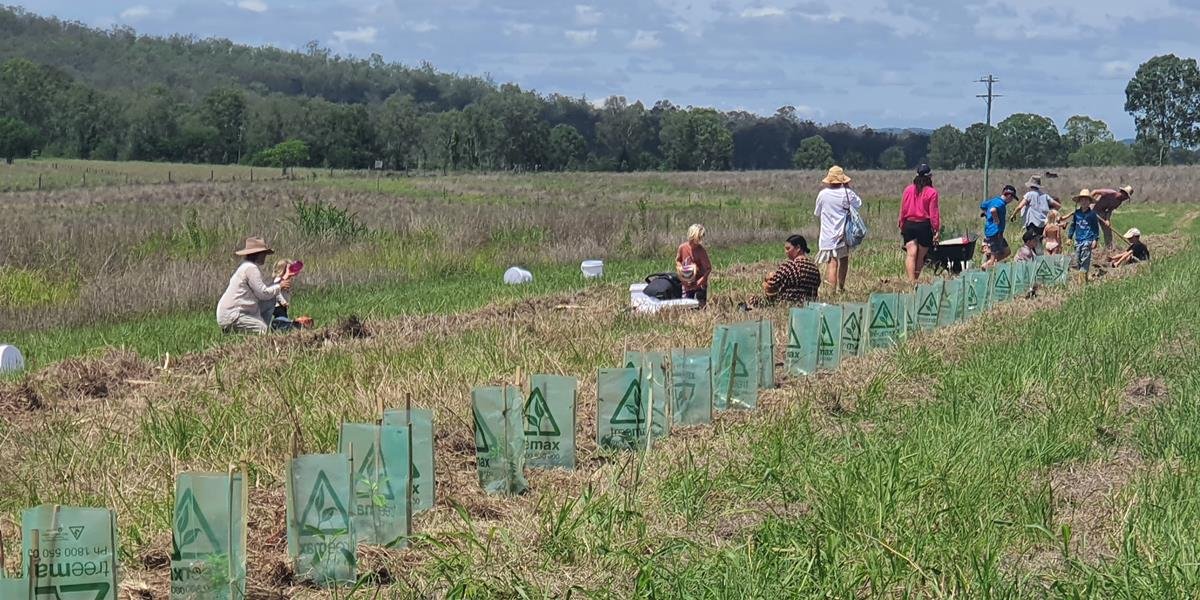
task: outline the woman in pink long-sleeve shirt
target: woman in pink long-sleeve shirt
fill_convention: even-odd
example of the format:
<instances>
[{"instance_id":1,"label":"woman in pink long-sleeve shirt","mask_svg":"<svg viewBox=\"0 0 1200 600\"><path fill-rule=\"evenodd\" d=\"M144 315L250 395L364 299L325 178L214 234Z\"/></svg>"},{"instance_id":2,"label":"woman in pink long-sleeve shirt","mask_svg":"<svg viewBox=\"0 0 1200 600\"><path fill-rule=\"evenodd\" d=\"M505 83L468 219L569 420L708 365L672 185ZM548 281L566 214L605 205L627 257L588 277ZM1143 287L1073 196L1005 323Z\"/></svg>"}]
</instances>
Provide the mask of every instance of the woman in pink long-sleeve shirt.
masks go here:
<instances>
[{"instance_id":1,"label":"woman in pink long-sleeve shirt","mask_svg":"<svg viewBox=\"0 0 1200 600\"><path fill-rule=\"evenodd\" d=\"M937 189L933 186L930 166L922 164L918 169L912 184L904 190L899 219L899 226L907 253L906 268L909 279L914 283L918 281L925 262L925 258L929 250L940 238L940 224L939 195Z\"/></svg>"}]
</instances>

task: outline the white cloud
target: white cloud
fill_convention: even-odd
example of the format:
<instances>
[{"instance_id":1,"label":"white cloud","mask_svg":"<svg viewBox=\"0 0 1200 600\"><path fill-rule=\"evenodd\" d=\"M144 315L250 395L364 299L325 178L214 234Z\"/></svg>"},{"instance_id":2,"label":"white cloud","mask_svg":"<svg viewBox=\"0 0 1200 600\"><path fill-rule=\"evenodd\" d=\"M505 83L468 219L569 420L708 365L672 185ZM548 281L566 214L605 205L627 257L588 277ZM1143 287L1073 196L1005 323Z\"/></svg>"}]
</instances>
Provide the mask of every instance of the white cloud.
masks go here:
<instances>
[{"instance_id":1,"label":"white cloud","mask_svg":"<svg viewBox=\"0 0 1200 600\"><path fill-rule=\"evenodd\" d=\"M600 24L603 20L604 16L602 12L589 5L575 5L575 18L578 25L585 26L594 26Z\"/></svg>"},{"instance_id":2,"label":"white cloud","mask_svg":"<svg viewBox=\"0 0 1200 600\"><path fill-rule=\"evenodd\" d=\"M365 26L352 30L338 31L334 31L333 35L338 43L344 45L348 43L353 43L370 44L375 42L378 32L375 27Z\"/></svg>"},{"instance_id":3,"label":"white cloud","mask_svg":"<svg viewBox=\"0 0 1200 600\"><path fill-rule=\"evenodd\" d=\"M428 20L421 20L423 21L407 22L404 25L405 28L416 33L428 33L437 30L437 26Z\"/></svg>"},{"instance_id":4,"label":"white cloud","mask_svg":"<svg viewBox=\"0 0 1200 600\"><path fill-rule=\"evenodd\" d=\"M772 6L764 6L753 8L746 8L741 13L741 17L747 19L772 18L785 16L786 12L782 9Z\"/></svg>"},{"instance_id":5,"label":"white cloud","mask_svg":"<svg viewBox=\"0 0 1200 600\"><path fill-rule=\"evenodd\" d=\"M564 31L564 35L569 41L578 46L584 46L592 44L596 41L598 33L596 29L588 30L568 30Z\"/></svg>"},{"instance_id":6,"label":"white cloud","mask_svg":"<svg viewBox=\"0 0 1200 600\"><path fill-rule=\"evenodd\" d=\"M528 23L510 23L505 26L504 31L505 35L510 36L523 36L532 33L534 26Z\"/></svg>"},{"instance_id":7,"label":"white cloud","mask_svg":"<svg viewBox=\"0 0 1200 600\"><path fill-rule=\"evenodd\" d=\"M143 5L136 5L131 7L130 7L120 13L120 18L123 20L135 20L147 17L152 14L153 11L148 7Z\"/></svg>"},{"instance_id":8,"label":"white cloud","mask_svg":"<svg viewBox=\"0 0 1200 600\"><path fill-rule=\"evenodd\" d=\"M628 48L635 50L640 50L644 51L656 49L662 46L662 42L658 37L658 31L650 31L638 30L628 45Z\"/></svg>"},{"instance_id":9,"label":"white cloud","mask_svg":"<svg viewBox=\"0 0 1200 600\"><path fill-rule=\"evenodd\" d=\"M269 7L263 0L238 0L237 7L243 10L258 13L263 13L267 11Z\"/></svg>"},{"instance_id":10,"label":"white cloud","mask_svg":"<svg viewBox=\"0 0 1200 600\"><path fill-rule=\"evenodd\" d=\"M1102 72L1105 76L1116 79L1131 77L1134 72L1134 68L1133 64L1127 61L1121 61L1111 61L1107 62L1102 65Z\"/></svg>"}]
</instances>

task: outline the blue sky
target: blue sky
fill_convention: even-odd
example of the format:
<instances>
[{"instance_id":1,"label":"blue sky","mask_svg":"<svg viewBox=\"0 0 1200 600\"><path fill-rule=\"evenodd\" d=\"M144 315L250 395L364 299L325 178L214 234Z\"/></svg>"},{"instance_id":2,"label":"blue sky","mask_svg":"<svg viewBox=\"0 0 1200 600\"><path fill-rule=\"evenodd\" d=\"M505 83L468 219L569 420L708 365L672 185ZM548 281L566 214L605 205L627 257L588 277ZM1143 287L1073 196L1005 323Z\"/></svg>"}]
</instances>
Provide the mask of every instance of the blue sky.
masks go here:
<instances>
[{"instance_id":1,"label":"blue sky","mask_svg":"<svg viewBox=\"0 0 1200 600\"><path fill-rule=\"evenodd\" d=\"M101 27L127 25L148 34L185 33L295 49L314 39L340 53L362 56L378 53L386 59L414 65L426 60L442 70L512 81L544 93L556 92L598 100L614 94L651 103L664 97L677 104L747 110L768 115L784 104L797 107L799 114L821 122L841 121L878 127L935 127L949 122L961 126L983 119L982 85L972 82L990 71L999 78L996 121L1014 112L1035 112L1052 117L1060 126L1073 113L1105 119L1119 138L1133 136L1133 120L1123 111L1124 87L1139 64L1159 53L1200 56L1200 0L751 0L601 0L551 2L543 0L460 0L453 2L394 0L92 0L25 0L26 9Z\"/></svg>"}]
</instances>

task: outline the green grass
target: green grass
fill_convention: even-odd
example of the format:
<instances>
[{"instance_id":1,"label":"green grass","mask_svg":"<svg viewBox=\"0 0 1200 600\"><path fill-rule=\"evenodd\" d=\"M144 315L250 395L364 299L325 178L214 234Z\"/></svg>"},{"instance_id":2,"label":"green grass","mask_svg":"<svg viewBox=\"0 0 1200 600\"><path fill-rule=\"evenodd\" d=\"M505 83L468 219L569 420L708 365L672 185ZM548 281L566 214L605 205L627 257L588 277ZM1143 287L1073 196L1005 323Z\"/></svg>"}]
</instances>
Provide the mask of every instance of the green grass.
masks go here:
<instances>
[{"instance_id":1,"label":"green grass","mask_svg":"<svg viewBox=\"0 0 1200 600\"><path fill-rule=\"evenodd\" d=\"M986 315L944 336L915 339L893 352L846 365L846 379L817 378L790 382L773 411L664 441L644 460L629 455L596 459L609 464L582 480L535 479L535 496L485 526L470 508L482 502L473 490L456 488L466 520L443 507L438 526L417 544L423 562L407 571L413 587L386 590L384 597L540 597L561 596L721 598L750 597L1192 597L1200 587L1194 538L1200 507L1192 499L1200 485L1200 437L1195 433L1197 380L1200 310L1190 298L1200 267L1193 248L1123 279L1098 282L1070 292L1054 292L1026 313ZM259 486L276 487L291 441L280 421L294 413L309 452L333 449L338 422L369 418L377 395L393 406L405 392L438 411L440 445L469 440L462 402L470 387L515 372L565 372L587 381L598 367L611 366L628 343L662 348L706 345L708 330L694 321L645 319L617 313L570 321L566 317L496 323L419 339L317 348L264 349L216 364L211 379L171 381L170 390L149 389L146 408L104 428L70 411L48 415L43 425L61 449L68 440L89 439L88 452L27 454L11 465L11 481L43 481L38 487L20 486L0 502L5 514L42 500L117 506L127 558L153 546L169 525L169 490L176 470L219 468L238 456L248 459ZM329 310L451 312L493 301L582 288L574 267L559 267L528 288L507 288L467 277L418 287L328 292ZM1075 519L1049 474L1106 462L1132 451L1144 461L1111 498L1091 498L1081 509L1099 510L1100 529ZM1170 392L1158 405L1132 410L1122 401L1131 381L1153 377ZM192 340L177 330L147 333L160 344L205 345L217 339L204 315ZM777 255L773 244L715 253L721 267ZM859 258L864 272L898 268L897 254L879 247ZM654 261L610 262L611 276L627 279L652 269ZM115 498L106 478L71 474L112 472L132 482ZM940 345L964 339L953 353L939 352ZM287 377L262 377L285 364Z\"/></svg>"},{"instance_id":2,"label":"green grass","mask_svg":"<svg viewBox=\"0 0 1200 600\"><path fill-rule=\"evenodd\" d=\"M605 279L588 282L582 278L577 265L544 265L533 268L534 283L510 287L501 282L502 272L490 264L465 264L455 274L443 277L430 273L384 285L326 287L308 291L298 287L293 299L293 314L312 316L319 325L328 326L353 314L368 321L406 315L433 315L458 313L493 304L583 290L602 285L617 298L627 298L626 286L655 271L668 271L674 268L670 258L605 261ZM215 298L212 311L149 315L133 320L90 326L54 329L42 332L8 332L5 342L21 348L31 369L74 356L85 355L109 346L126 348L148 357L160 357L167 353L174 355L198 351L217 345L237 342L241 337L223 335L215 325ZM717 266L775 258L776 244L746 246L714 255Z\"/></svg>"}]
</instances>

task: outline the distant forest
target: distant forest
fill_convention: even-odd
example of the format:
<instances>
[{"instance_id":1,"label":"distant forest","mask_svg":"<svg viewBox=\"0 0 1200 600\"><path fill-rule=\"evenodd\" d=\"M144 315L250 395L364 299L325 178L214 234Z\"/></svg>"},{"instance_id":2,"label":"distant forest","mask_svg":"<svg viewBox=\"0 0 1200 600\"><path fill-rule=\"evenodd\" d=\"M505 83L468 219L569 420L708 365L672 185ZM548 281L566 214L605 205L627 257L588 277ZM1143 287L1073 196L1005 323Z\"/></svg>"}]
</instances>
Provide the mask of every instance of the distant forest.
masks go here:
<instances>
[{"instance_id":1,"label":"distant forest","mask_svg":"<svg viewBox=\"0 0 1200 600\"><path fill-rule=\"evenodd\" d=\"M338 56L311 41L301 53L179 35L164 38L139 35L127 27L100 30L10 7L0 7L0 158L51 156L98 159L224 163L364 169L381 162L388 169L494 170L690 170L823 168L835 162L849 168L907 168L930 161L944 169L981 163L983 123L963 131L948 126L931 135L916 131L880 131L840 123L821 125L802 118L789 106L769 116L675 105L665 99L649 106L612 96L596 107L587 99L540 93L482 78L440 73L427 63L416 67L387 62L377 54L365 59ZM1086 132L1059 131L1051 120L1035 115L1016 115L995 127L996 165L1013 167L1144 162L1164 155L1177 162L1191 162L1192 154L1140 152L1114 140L1103 123L1086 118Z\"/></svg>"}]
</instances>

